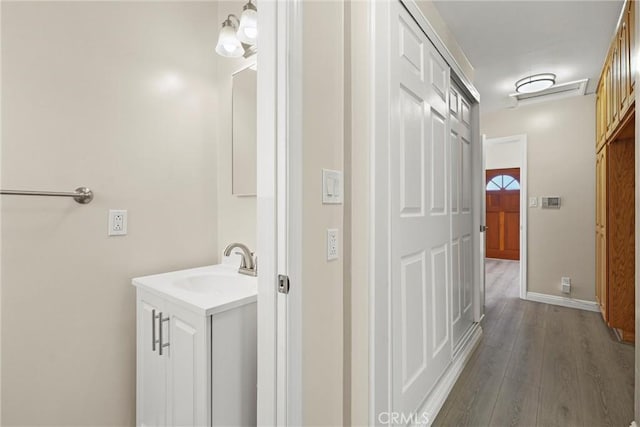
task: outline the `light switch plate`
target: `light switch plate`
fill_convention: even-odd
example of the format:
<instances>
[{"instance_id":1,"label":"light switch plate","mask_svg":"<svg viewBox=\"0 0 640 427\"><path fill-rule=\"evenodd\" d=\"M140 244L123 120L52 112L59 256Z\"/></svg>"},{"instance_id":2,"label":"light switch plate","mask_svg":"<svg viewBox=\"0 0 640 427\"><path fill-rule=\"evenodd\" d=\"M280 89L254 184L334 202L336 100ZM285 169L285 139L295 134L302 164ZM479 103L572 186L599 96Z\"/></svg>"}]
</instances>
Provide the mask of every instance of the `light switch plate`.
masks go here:
<instances>
[{"instance_id":1,"label":"light switch plate","mask_svg":"<svg viewBox=\"0 0 640 427\"><path fill-rule=\"evenodd\" d=\"M326 169L322 169L322 198L323 204L341 204L343 200L343 173L340 171Z\"/></svg>"},{"instance_id":2,"label":"light switch plate","mask_svg":"<svg viewBox=\"0 0 640 427\"><path fill-rule=\"evenodd\" d=\"M108 225L109 223L108 234L110 236L118 236L127 234L127 210L116 210L112 209L109 210Z\"/></svg>"},{"instance_id":3,"label":"light switch plate","mask_svg":"<svg viewBox=\"0 0 640 427\"><path fill-rule=\"evenodd\" d=\"M327 261L338 259L339 255L338 254L338 229L327 229Z\"/></svg>"}]
</instances>

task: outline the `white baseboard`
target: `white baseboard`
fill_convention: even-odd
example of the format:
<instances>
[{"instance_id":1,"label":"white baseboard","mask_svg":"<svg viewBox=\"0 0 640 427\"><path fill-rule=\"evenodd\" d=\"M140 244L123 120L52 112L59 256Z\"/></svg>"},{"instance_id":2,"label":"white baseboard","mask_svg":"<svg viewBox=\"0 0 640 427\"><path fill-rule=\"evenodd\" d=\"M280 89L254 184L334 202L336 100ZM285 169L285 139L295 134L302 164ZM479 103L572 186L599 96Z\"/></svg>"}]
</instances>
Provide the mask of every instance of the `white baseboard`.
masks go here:
<instances>
[{"instance_id":1,"label":"white baseboard","mask_svg":"<svg viewBox=\"0 0 640 427\"><path fill-rule=\"evenodd\" d=\"M533 292L527 292L526 297L527 300L544 303L561 306L589 311L600 312L598 303L591 301L569 298Z\"/></svg>"},{"instance_id":2,"label":"white baseboard","mask_svg":"<svg viewBox=\"0 0 640 427\"><path fill-rule=\"evenodd\" d=\"M467 335L463 338L463 342L454 356L454 359L427 398L421 408L417 413L420 414L427 414L430 426L433 422L444 404L448 396L471 356L473 352L479 343L482 336L482 329L478 323L475 323Z\"/></svg>"}]
</instances>

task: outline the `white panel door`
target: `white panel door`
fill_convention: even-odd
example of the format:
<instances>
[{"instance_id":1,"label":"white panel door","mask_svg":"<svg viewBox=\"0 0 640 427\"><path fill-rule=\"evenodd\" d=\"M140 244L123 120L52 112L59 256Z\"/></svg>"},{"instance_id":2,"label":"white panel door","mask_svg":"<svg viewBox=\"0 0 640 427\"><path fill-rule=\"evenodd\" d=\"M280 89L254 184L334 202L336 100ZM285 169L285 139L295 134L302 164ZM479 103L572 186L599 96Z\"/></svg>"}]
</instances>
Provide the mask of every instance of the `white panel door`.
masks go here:
<instances>
[{"instance_id":1,"label":"white panel door","mask_svg":"<svg viewBox=\"0 0 640 427\"><path fill-rule=\"evenodd\" d=\"M200 316L176 306L167 304L169 319L163 326L163 341L169 343L169 347L165 348L163 356L167 364L167 411L170 426L204 426L209 424L209 405L210 369L207 363L209 353L207 343L206 332L207 328L205 316Z\"/></svg>"},{"instance_id":2,"label":"white panel door","mask_svg":"<svg viewBox=\"0 0 640 427\"><path fill-rule=\"evenodd\" d=\"M157 340L159 329L158 319L153 316L159 314L163 308L164 301L153 295L137 289L137 422L137 426L166 426L166 373L165 362L158 354Z\"/></svg>"},{"instance_id":3,"label":"white panel door","mask_svg":"<svg viewBox=\"0 0 640 427\"><path fill-rule=\"evenodd\" d=\"M449 127L448 118L449 68L399 2L394 2L391 25L390 56L390 179L391 309L393 410L408 413L416 411L451 361L451 347L449 304L450 215L449 202Z\"/></svg>"},{"instance_id":4,"label":"white panel door","mask_svg":"<svg viewBox=\"0 0 640 427\"><path fill-rule=\"evenodd\" d=\"M450 187L451 201L451 278L450 285L451 307L452 343L454 351L461 339L473 324L473 294L472 290L473 278L473 220L471 190L472 180L470 103L456 86L452 83L450 88L449 107L450 119L451 183Z\"/></svg>"}]
</instances>

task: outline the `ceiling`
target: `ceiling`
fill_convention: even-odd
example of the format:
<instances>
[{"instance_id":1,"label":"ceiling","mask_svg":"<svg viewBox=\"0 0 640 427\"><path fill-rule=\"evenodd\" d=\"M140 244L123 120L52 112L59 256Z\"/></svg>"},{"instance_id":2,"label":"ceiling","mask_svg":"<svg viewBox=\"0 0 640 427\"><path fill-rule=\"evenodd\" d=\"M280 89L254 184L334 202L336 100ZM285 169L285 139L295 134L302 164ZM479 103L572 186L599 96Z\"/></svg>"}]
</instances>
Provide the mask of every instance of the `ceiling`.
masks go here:
<instances>
[{"instance_id":1,"label":"ceiling","mask_svg":"<svg viewBox=\"0 0 640 427\"><path fill-rule=\"evenodd\" d=\"M593 93L623 5L623 0L593 1L440 1L433 2L475 69L474 83L481 95L481 107L484 112L514 106L508 94L515 92L515 81L528 75L545 72L557 74L557 84L585 78L590 78L587 93Z\"/></svg>"}]
</instances>

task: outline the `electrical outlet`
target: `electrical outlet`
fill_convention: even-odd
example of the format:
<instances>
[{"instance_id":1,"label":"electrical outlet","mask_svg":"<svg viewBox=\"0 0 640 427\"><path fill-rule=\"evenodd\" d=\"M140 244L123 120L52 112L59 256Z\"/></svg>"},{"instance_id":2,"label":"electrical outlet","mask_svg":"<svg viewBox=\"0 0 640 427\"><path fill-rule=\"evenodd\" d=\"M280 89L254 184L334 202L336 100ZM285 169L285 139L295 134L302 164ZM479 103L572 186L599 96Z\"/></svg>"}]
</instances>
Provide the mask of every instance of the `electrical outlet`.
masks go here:
<instances>
[{"instance_id":1,"label":"electrical outlet","mask_svg":"<svg viewBox=\"0 0 640 427\"><path fill-rule=\"evenodd\" d=\"M529 198L529 207L537 207L538 205L538 198L535 196Z\"/></svg>"},{"instance_id":2,"label":"electrical outlet","mask_svg":"<svg viewBox=\"0 0 640 427\"><path fill-rule=\"evenodd\" d=\"M327 229L327 261L338 259L338 229Z\"/></svg>"},{"instance_id":3,"label":"electrical outlet","mask_svg":"<svg viewBox=\"0 0 640 427\"><path fill-rule=\"evenodd\" d=\"M127 210L109 210L109 222L108 235L110 236L127 235Z\"/></svg>"},{"instance_id":4,"label":"electrical outlet","mask_svg":"<svg viewBox=\"0 0 640 427\"><path fill-rule=\"evenodd\" d=\"M562 277L561 282L561 289L562 293L569 294L570 294L571 290L571 281L570 277Z\"/></svg>"}]
</instances>

